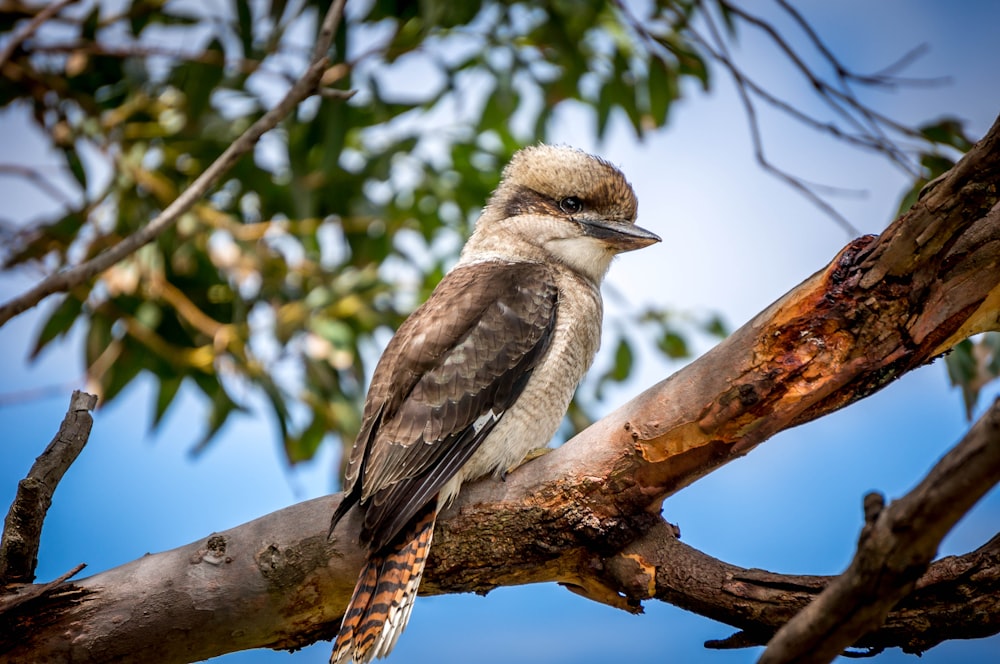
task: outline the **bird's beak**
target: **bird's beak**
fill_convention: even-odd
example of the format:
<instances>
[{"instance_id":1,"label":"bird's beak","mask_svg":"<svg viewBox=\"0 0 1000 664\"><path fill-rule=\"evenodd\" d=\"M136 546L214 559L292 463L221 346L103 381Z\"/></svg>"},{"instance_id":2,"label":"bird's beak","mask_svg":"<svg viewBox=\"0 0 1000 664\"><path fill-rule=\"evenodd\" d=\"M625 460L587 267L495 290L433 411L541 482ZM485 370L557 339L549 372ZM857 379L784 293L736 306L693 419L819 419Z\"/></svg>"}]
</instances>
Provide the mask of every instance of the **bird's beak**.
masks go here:
<instances>
[{"instance_id":1,"label":"bird's beak","mask_svg":"<svg viewBox=\"0 0 1000 664\"><path fill-rule=\"evenodd\" d=\"M573 217L584 231L586 235L601 240L613 248L620 252L630 251L642 248L661 241L659 236L629 221L614 219L587 217Z\"/></svg>"}]
</instances>

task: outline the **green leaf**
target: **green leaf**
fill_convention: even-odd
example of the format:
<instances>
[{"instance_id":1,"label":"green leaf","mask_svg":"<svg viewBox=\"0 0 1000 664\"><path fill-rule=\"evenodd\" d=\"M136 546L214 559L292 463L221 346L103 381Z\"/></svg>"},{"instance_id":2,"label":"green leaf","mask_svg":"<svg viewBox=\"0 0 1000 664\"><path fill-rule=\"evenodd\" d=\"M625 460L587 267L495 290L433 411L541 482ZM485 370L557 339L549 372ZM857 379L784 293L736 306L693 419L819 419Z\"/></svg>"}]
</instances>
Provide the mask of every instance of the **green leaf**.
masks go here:
<instances>
[{"instance_id":1,"label":"green leaf","mask_svg":"<svg viewBox=\"0 0 1000 664\"><path fill-rule=\"evenodd\" d=\"M87 332L85 344L85 364L88 369L93 366L96 361L111 343L113 339L112 330L112 321L104 315L94 313L90 320L90 325Z\"/></svg>"},{"instance_id":2,"label":"green leaf","mask_svg":"<svg viewBox=\"0 0 1000 664\"><path fill-rule=\"evenodd\" d=\"M155 400L153 417L151 425L151 429L155 430L160 424L165 414L174 400L183 381L183 376L179 375L174 375L170 376L160 376L156 400Z\"/></svg>"},{"instance_id":3,"label":"green leaf","mask_svg":"<svg viewBox=\"0 0 1000 664\"><path fill-rule=\"evenodd\" d=\"M218 88L224 77L223 61L224 57L223 44L217 39L212 39L203 52L208 58L210 62L188 61L178 65L171 74L171 79L178 88L184 92L189 123L196 124L201 120L210 106L212 93ZM165 133L174 133L172 130Z\"/></svg>"},{"instance_id":4,"label":"green leaf","mask_svg":"<svg viewBox=\"0 0 1000 664\"><path fill-rule=\"evenodd\" d=\"M247 58L251 58L253 54L253 20L251 8L251 3L244 0L234 0L237 17L237 27L236 31L241 43L243 51L243 57Z\"/></svg>"},{"instance_id":5,"label":"green leaf","mask_svg":"<svg viewBox=\"0 0 1000 664\"><path fill-rule=\"evenodd\" d=\"M634 358L631 346L626 338L622 337L619 341L615 354L615 359L613 367L609 374L609 378L617 382L623 382L628 378L632 370Z\"/></svg>"},{"instance_id":6,"label":"green leaf","mask_svg":"<svg viewBox=\"0 0 1000 664\"><path fill-rule=\"evenodd\" d=\"M919 127L920 133L928 140L934 143L948 145L955 148L964 153L971 149L973 143L964 132L962 121L955 118L944 118L936 122Z\"/></svg>"},{"instance_id":7,"label":"green leaf","mask_svg":"<svg viewBox=\"0 0 1000 664\"><path fill-rule=\"evenodd\" d=\"M599 379L595 391L595 395L597 399L603 399L603 389L606 384L610 382L622 383L630 376L633 367L634 359L632 348L627 338L623 336L618 341L615 352L614 361L612 365Z\"/></svg>"},{"instance_id":8,"label":"green leaf","mask_svg":"<svg viewBox=\"0 0 1000 664\"><path fill-rule=\"evenodd\" d=\"M285 449L286 457L292 465L312 459L327 433L327 428L323 418L314 414L309 426L298 436L285 436Z\"/></svg>"},{"instance_id":9,"label":"green leaf","mask_svg":"<svg viewBox=\"0 0 1000 664\"><path fill-rule=\"evenodd\" d=\"M656 127L663 126L666 122L670 105L677 97L676 73L660 59L653 57L649 64L650 69L648 79L649 113Z\"/></svg>"},{"instance_id":10,"label":"green leaf","mask_svg":"<svg viewBox=\"0 0 1000 664\"><path fill-rule=\"evenodd\" d=\"M682 359L689 356L689 351L685 339L677 333L671 330L666 330L658 340L658 346L670 359Z\"/></svg>"},{"instance_id":11,"label":"green leaf","mask_svg":"<svg viewBox=\"0 0 1000 664\"><path fill-rule=\"evenodd\" d=\"M720 339L724 339L729 335L729 331L725 323L719 315L713 315L703 326L704 331L711 335Z\"/></svg>"},{"instance_id":12,"label":"green leaf","mask_svg":"<svg viewBox=\"0 0 1000 664\"><path fill-rule=\"evenodd\" d=\"M211 406L207 422L207 427L205 433L193 447L190 452L194 457L203 452L214 437L226 422L232 413L243 410L229 396L224 386L217 378L207 376L203 374L193 374L197 384L209 397L211 401Z\"/></svg>"},{"instance_id":13,"label":"green leaf","mask_svg":"<svg viewBox=\"0 0 1000 664\"><path fill-rule=\"evenodd\" d=\"M609 82L601 86L599 93L595 109L596 119L596 132L598 140L603 140L605 135L614 101L612 86Z\"/></svg>"},{"instance_id":14,"label":"green leaf","mask_svg":"<svg viewBox=\"0 0 1000 664\"><path fill-rule=\"evenodd\" d=\"M256 377L256 382L259 387L263 389L265 395L270 402L280 431L282 443L287 451L291 443L291 438L289 433L291 421L291 416L281 390L271 377L267 375L261 375ZM293 462L290 457L289 462Z\"/></svg>"},{"instance_id":15,"label":"green leaf","mask_svg":"<svg viewBox=\"0 0 1000 664\"><path fill-rule=\"evenodd\" d=\"M83 302L79 299L72 295L65 295L60 303L52 312L41 329L29 356L31 359L35 359L44 347L56 338L65 336L79 316L83 307Z\"/></svg>"},{"instance_id":16,"label":"green leaf","mask_svg":"<svg viewBox=\"0 0 1000 664\"><path fill-rule=\"evenodd\" d=\"M961 389L967 418L971 418L971 414L978 397L978 390L971 385L976 373L976 362L972 354L973 345L971 341L967 339L956 345L945 358L949 378L953 386L957 386Z\"/></svg>"},{"instance_id":17,"label":"green leaf","mask_svg":"<svg viewBox=\"0 0 1000 664\"><path fill-rule=\"evenodd\" d=\"M69 146L62 149L66 159L68 168L73 176L84 190L86 190L87 184L87 177L86 170L75 147Z\"/></svg>"},{"instance_id":18,"label":"green leaf","mask_svg":"<svg viewBox=\"0 0 1000 664\"><path fill-rule=\"evenodd\" d=\"M100 5L96 5L87 15L81 24L81 39L86 42L95 41L97 32L100 25Z\"/></svg>"},{"instance_id":19,"label":"green leaf","mask_svg":"<svg viewBox=\"0 0 1000 664\"><path fill-rule=\"evenodd\" d=\"M990 332L980 336L977 341L966 339L955 346L945 359L950 382L961 390L967 418L971 420L981 392L986 384L1000 377L1000 333Z\"/></svg>"}]
</instances>

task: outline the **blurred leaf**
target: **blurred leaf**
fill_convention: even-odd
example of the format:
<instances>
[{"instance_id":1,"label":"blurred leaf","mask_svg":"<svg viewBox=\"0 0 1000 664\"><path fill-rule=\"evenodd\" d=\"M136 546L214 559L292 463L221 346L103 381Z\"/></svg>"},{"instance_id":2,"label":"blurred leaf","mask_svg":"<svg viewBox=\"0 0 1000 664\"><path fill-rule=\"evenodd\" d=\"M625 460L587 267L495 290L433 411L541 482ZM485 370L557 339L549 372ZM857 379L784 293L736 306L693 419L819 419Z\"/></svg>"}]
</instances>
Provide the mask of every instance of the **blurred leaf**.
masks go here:
<instances>
[{"instance_id":1,"label":"blurred leaf","mask_svg":"<svg viewBox=\"0 0 1000 664\"><path fill-rule=\"evenodd\" d=\"M628 379L632 371L634 358L632 349L630 343L623 335L618 341L615 352L614 361L609 370L602 374L598 380L595 392L596 398L601 399L603 396L603 389L606 384L610 382L614 382L621 383Z\"/></svg>"},{"instance_id":2,"label":"blurred leaf","mask_svg":"<svg viewBox=\"0 0 1000 664\"><path fill-rule=\"evenodd\" d=\"M243 50L243 57L247 58L251 58L253 53L253 17L250 3L243 0L234 0L234 2L237 18L237 34L241 42Z\"/></svg>"},{"instance_id":3,"label":"blurred leaf","mask_svg":"<svg viewBox=\"0 0 1000 664\"><path fill-rule=\"evenodd\" d=\"M81 36L84 40L91 41L95 39L100 23L100 6L98 4L87 14L81 24Z\"/></svg>"},{"instance_id":4,"label":"blurred leaf","mask_svg":"<svg viewBox=\"0 0 1000 664\"><path fill-rule=\"evenodd\" d=\"M86 170L81 160L77 151L73 146L63 148L63 153L66 159L69 170L81 187L85 190L87 186L87 175Z\"/></svg>"},{"instance_id":5,"label":"blurred leaf","mask_svg":"<svg viewBox=\"0 0 1000 664\"><path fill-rule=\"evenodd\" d=\"M670 70L664 62L658 58L653 58L650 62L650 68L648 80L650 107L649 111L655 126L659 127L666 123L669 107L672 102L677 96L677 91L674 72Z\"/></svg>"},{"instance_id":6,"label":"blurred leaf","mask_svg":"<svg viewBox=\"0 0 1000 664\"><path fill-rule=\"evenodd\" d=\"M225 424L232 413L243 410L230 397L222 383L213 377L195 375L196 383L209 398L210 402L210 409L206 424L206 431L191 449L191 454L196 456L204 451L217 433Z\"/></svg>"},{"instance_id":7,"label":"blurred leaf","mask_svg":"<svg viewBox=\"0 0 1000 664\"><path fill-rule=\"evenodd\" d=\"M156 430L170 406L173 402L183 381L182 377L178 375L172 376L163 376L159 377L157 394L151 428Z\"/></svg>"},{"instance_id":8,"label":"blurred leaf","mask_svg":"<svg viewBox=\"0 0 1000 664\"><path fill-rule=\"evenodd\" d=\"M703 327L704 331L711 335L720 339L724 339L729 335L729 331L725 323L719 315L712 315Z\"/></svg>"},{"instance_id":9,"label":"blurred leaf","mask_svg":"<svg viewBox=\"0 0 1000 664\"><path fill-rule=\"evenodd\" d=\"M217 58L216 62L202 62L194 59L176 66L171 77L177 87L184 92L187 104L187 112L189 121L195 123L199 122L209 106L212 94L217 88L224 78L223 64L224 60L223 46L220 40L212 39L202 53L206 55L212 54Z\"/></svg>"},{"instance_id":10,"label":"blurred leaf","mask_svg":"<svg viewBox=\"0 0 1000 664\"><path fill-rule=\"evenodd\" d=\"M126 340L120 343L121 349L114 361L108 368L102 378L102 397L105 402L111 401L131 383L144 367L145 351L133 342Z\"/></svg>"},{"instance_id":11,"label":"blurred leaf","mask_svg":"<svg viewBox=\"0 0 1000 664\"><path fill-rule=\"evenodd\" d=\"M113 338L111 321L105 316L98 314L93 314L90 319L90 324L86 335L85 348L85 365L88 369L94 365L96 361L112 342Z\"/></svg>"},{"instance_id":12,"label":"blurred leaf","mask_svg":"<svg viewBox=\"0 0 1000 664\"><path fill-rule=\"evenodd\" d=\"M39 333L29 357L33 359L55 338L65 336L82 312L83 302L74 295L70 294L63 297L59 305L55 308L47 319Z\"/></svg>"},{"instance_id":13,"label":"blurred leaf","mask_svg":"<svg viewBox=\"0 0 1000 664\"><path fill-rule=\"evenodd\" d=\"M932 142L953 147L963 153L967 152L972 147L973 143L964 132L963 124L960 120L953 118L944 118L935 123L925 125L919 128L920 133L928 140Z\"/></svg>"},{"instance_id":14,"label":"blurred leaf","mask_svg":"<svg viewBox=\"0 0 1000 664\"><path fill-rule=\"evenodd\" d=\"M682 359L688 357L689 353L686 341L681 335L671 330L667 330L659 338L657 344L660 349L671 359Z\"/></svg>"},{"instance_id":15,"label":"blurred leaf","mask_svg":"<svg viewBox=\"0 0 1000 664\"><path fill-rule=\"evenodd\" d=\"M285 437L285 452L289 463L293 465L313 458L328 430L326 424L321 417L314 416L308 427L298 437Z\"/></svg>"},{"instance_id":16,"label":"blurred leaf","mask_svg":"<svg viewBox=\"0 0 1000 664\"><path fill-rule=\"evenodd\" d=\"M971 420L981 392L984 386L1000 376L1000 332L989 332L979 336L977 340L967 339L957 344L945 358L946 365L951 383L961 389L967 418Z\"/></svg>"}]
</instances>

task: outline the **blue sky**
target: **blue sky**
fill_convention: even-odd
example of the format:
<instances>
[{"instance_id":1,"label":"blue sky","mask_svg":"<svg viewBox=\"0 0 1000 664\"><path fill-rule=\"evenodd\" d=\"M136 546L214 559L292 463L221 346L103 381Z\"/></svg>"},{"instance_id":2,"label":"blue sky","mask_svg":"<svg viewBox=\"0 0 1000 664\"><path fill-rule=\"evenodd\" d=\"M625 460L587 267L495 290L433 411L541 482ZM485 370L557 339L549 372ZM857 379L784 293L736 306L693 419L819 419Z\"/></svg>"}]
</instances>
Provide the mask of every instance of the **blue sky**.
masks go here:
<instances>
[{"instance_id":1,"label":"blue sky","mask_svg":"<svg viewBox=\"0 0 1000 664\"><path fill-rule=\"evenodd\" d=\"M719 311L734 328L825 264L850 238L811 204L755 165L742 112L726 75L717 71L711 95L694 90L674 109L668 129L638 144L624 123L615 123L603 144L594 144L588 116L568 108L557 118L555 139L598 152L620 166L633 182L640 200L640 224L664 236L662 245L622 257L611 269L608 319L651 301L690 311ZM909 374L863 402L814 423L788 431L666 501L665 517L680 525L684 541L729 563L792 573L838 573L849 562L862 520L861 499L871 489L897 498L914 485L967 428L959 393L948 386L943 362ZM314 462L291 471L283 464L272 423L250 416L235 419L204 455L192 460L187 451L198 436L206 406L187 392L173 408L164 427L154 437L149 430L152 390L142 381L98 414L89 445L60 485L43 534L38 576L45 581L84 561L91 573L186 543L332 489L335 455L328 445ZM702 641L727 637L732 629L661 603L649 603L643 616L633 616L590 602L550 585L495 590L489 595L421 598L391 662L461 662L580 663L608 661L733 663L755 661L756 651L716 652L703 650ZM876 3L856 1L803 5L803 10L846 64L870 71L889 64L916 45L926 43L930 51L906 73L915 76L951 76L949 85L866 95L880 110L903 121L918 122L950 114L965 120L969 135L982 136L1000 110L999 4L888 0ZM44 307L0 327L0 396L65 384L56 395L0 405L0 505L7 508L17 483L52 436L83 373L79 333L28 366L25 359ZM765 139L773 158L788 170L810 180L867 190L867 196L834 202L862 232L877 233L889 223L907 179L877 156L863 154L764 114ZM941 554L962 554L984 543L1000 526L1000 492L993 490L944 541ZM739 53L775 89L804 95L777 54L748 32ZM978 662L997 658L1000 637L982 641L952 642L926 653L921 662ZM17 117L0 113L0 161L39 159ZM263 651L233 654L216 660L228 664L259 662L326 662L331 644L321 643L292 655ZM677 368L648 356L635 382L609 391L606 412ZM9 218L38 209L23 185L0 179L0 190ZM0 297L5 300L31 284L26 276L0 278ZM894 650L879 657L878 662L916 662Z\"/></svg>"}]
</instances>

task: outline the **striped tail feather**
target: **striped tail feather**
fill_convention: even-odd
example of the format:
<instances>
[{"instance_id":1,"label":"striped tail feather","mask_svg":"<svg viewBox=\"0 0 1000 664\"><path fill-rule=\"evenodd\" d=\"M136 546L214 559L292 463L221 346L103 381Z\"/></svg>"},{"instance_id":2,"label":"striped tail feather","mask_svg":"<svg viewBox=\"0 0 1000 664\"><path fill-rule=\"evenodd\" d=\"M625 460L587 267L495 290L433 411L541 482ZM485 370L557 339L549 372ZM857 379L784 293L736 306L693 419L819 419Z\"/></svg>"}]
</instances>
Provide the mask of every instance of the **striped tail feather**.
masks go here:
<instances>
[{"instance_id":1,"label":"striped tail feather","mask_svg":"<svg viewBox=\"0 0 1000 664\"><path fill-rule=\"evenodd\" d=\"M352 597L344 616L329 664L345 664L352 661L356 664L367 664L375 658L385 657L390 653L408 621L417 592L431 543L436 517L436 500L431 503L414 517L410 524L392 543L381 550L370 554L361 572Z\"/></svg>"}]
</instances>

